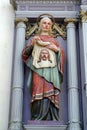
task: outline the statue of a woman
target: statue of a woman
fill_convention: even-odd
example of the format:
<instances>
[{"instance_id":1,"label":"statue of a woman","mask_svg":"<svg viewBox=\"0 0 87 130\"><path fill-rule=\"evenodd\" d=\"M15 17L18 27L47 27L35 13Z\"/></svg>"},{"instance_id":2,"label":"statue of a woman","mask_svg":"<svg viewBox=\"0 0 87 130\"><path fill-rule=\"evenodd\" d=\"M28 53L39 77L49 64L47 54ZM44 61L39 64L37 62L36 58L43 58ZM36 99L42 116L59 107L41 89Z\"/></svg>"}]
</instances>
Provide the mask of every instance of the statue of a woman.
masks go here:
<instances>
[{"instance_id":1,"label":"statue of a woman","mask_svg":"<svg viewBox=\"0 0 87 130\"><path fill-rule=\"evenodd\" d=\"M31 70L29 76L29 88L31 85L32 89L31 108L31 119L34 120L58 120L59 118L59 101L58 96L60 92L60 87L63 80L64 56L64 52L59 43L52 35L52 25L53 23L51 19L47 17L45 17L40 20L40 22L38 32L30 41L27 45L23 50L22 54L22 58L25 63L30 69Z\"/></svg>"}]
</instances>

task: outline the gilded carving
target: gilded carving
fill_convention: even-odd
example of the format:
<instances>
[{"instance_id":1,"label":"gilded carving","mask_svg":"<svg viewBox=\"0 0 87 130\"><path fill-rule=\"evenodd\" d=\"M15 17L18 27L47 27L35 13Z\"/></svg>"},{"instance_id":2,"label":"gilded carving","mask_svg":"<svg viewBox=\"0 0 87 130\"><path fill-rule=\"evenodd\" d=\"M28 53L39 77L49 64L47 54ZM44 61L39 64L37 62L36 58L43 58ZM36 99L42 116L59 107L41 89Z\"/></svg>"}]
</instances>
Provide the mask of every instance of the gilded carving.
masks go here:
<instances>
[{"instance_id":1,"label":"gilded carving","mask_svg":"<svg viewBox=\"0 0 87 130\"><path fill-rule=\"evenodd\" d=\"M65 20L65 23L75 23L79 20L72 18L65 18L64 22Z\"/></svg>"},{"instance_id":2,"label":"gilded carving","mask_svg":"<svg viewBox=\"0 0 87 130\"><path fill-rule=\"evenodd\" d=\"M25 24L29 21L28 20L27 18L16 18L15 21L16 26L19 22L24 22Z\"/></svg>"},{"instance_id":3,"label":"gilded carving","mask_svg":"<svg viewBox=\"0 0 87 130\"><path fill-rule=\"evenodd\" d=\"M66 30L64 25L60 25L53 20L55 19L52 19L53 23L54 23L52 29L52 34L54 37L61 36L64 40L66 37ZM39 16L37 22L38 23L35 23L32 27L28 21L27 25L26 34L26 39L27 39L32 35L36 34L38 29L40 17L42 16Z\"/></svg>"},{"instance_id":4,"label":"gilded carving","mask_svg":"<svg viewBox=\"0 0 87 130\"><path fill-rule=\"evenodd\" d=\"M85 10L81 10L80 13L80 17L82 21L83 22L87 22L87 11Z\"/></svg>"},{"instance_id":5,"label":"gilded carving","mask_svg":"<svg viewBox=\"0 0 87 130\"><path fill-rule=\"evenodd\" d=\"M62 25L60 26L59 24L55 23L53 27L54 31L56 30L57 34L56 32L56 36L60 35L61 36L65 39L66 37L66 30L64 25Z\"/></svg>"},{"instance_id":6,"label":"gilded carving","mask_svg":"<svg viewBox=\"0 0 87 130\"><path fill-rule=\"evenodd\" d=\"M38 29L38 24L36 22L33 26L33 27L28 23L30 22L28 22L26 30L26 35L25 36L27 40L32 34L33 36L34 32L35 34Z\"/></svg>"}]
</instances>

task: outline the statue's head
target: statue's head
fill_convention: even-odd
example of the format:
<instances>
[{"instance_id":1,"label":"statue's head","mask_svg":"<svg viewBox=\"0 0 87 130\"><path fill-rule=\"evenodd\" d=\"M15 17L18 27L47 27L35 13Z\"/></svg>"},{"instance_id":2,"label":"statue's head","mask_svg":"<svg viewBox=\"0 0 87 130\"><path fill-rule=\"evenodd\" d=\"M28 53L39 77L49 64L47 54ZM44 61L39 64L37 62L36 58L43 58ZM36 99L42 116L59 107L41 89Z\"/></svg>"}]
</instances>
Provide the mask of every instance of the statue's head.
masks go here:
<instances>
[{"instance_id":1,"label":"statue's head","mask_svg":"<svg viewBox=\"0 0 87 130\"><path fill-rule=\"evenodd\" d=\"M38 33L40 34L42 32L48 32L46 33L51 34L52 30L52 24L53 24L50 18L46 17L44 17L40 20L39 24Z\"/></svg>"},{"instance_id":2,"label":"statue's head","mask_svg":"<svg viewBox=\"0 0 87 130\"><path fill-rule=\"evenodd\" d=\"M53 25L55 21L52 15L48 14L43 14L39 16L37 20L37 22L39 26L38 30L38 34L40 34L44 31L47 31L49 35L50 34L52 33L52 25Z\"/></svg>"}]
</instances>

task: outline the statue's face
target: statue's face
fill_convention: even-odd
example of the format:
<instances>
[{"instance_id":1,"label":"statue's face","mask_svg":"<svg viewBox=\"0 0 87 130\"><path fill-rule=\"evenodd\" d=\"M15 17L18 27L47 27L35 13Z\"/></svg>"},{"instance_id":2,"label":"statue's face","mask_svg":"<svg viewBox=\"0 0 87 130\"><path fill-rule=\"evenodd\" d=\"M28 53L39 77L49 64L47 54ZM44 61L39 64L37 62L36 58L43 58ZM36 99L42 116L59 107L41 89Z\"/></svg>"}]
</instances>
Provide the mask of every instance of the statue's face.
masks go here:
<instances>
[{"instance_id":1,"label":"statue's face","mask_svg":"<svg viewBox=\"0 0 87 130\"><path fill-rule=\"evenodd\" d=\"M43 18L41 22L41 30L44 32L49 32L51 30L52 24L51 20L48 18Z\"/></svg>"}]
</instances>

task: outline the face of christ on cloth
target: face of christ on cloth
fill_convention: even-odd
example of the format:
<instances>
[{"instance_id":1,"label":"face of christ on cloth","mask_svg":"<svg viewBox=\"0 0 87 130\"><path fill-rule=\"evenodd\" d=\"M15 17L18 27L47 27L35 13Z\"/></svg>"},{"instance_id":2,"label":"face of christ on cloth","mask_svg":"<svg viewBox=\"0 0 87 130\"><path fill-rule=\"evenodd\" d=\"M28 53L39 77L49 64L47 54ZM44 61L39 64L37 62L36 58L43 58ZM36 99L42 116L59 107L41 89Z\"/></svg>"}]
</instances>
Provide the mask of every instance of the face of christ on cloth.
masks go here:
<instances>
[{"instance_id":1,"label":"face of christ on cloth","mask_svg":"<svg viewBox=\"0 0 87 130\"><path fill-rule=\"evenodd\" d=\"M46 61L47 60L51 62L52 62L50 59L50 55L48 50L44 49L42 49L40 53L39 59L38 62L41 62L41 60Z\"/></svg>"}]
</instances>

